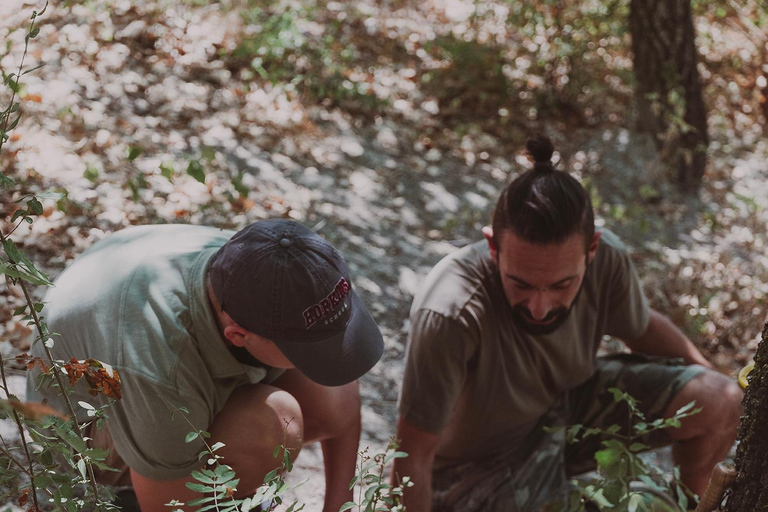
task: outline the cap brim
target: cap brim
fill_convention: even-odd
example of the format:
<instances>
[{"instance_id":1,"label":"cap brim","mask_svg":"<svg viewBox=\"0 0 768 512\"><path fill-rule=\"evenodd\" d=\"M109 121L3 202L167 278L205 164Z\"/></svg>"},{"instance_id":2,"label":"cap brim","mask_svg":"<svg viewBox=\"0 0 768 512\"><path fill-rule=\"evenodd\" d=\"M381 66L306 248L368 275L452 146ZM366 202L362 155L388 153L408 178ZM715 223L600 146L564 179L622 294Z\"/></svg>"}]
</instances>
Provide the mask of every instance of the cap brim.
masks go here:
<instances>
[{"instance_id":1,"label":"cap brim","mask_svg":"<svg viewBox=\"0 0 768 512\"><path fill-rule=\"evenodd\" d=\"M313 381L325 386L339 386L354 381L369 371L380 359L384 350L383 338L377 325L355 292L350 291L352 310L349 321L344 331L332 337L314 342L274 342L281 351L296 368Z\"/></svg>"}]
</instances>

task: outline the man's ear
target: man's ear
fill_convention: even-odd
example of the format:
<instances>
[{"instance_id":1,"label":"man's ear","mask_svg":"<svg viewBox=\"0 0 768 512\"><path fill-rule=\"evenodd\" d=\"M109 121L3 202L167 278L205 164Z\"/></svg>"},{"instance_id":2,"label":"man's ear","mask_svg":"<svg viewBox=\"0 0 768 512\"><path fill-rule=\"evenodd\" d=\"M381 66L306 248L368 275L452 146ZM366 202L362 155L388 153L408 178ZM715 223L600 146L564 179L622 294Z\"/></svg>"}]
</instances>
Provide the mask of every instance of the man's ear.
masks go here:
<instances>
[{"instance_id":1,"label":"man's ear","mask_svg":"<svg viewBox=\"0 0 768 512\"><path fill-rule=\"evenodd\" d=\"M223 333L226 339L230 341L234 345L238 347L245 347L247 340L247 331L242 327L235 323L233 323L223 328Z\"/></svg>"},{"instance_id":2,"label":"man's ear","mask_svg":"<svg viewBox=\"0 0 768 512\"><path fill-rule=\"evenodd\" d=\"M602 232L597 230L594 235L588 249L588 263L591 263L595 256L601 238Z\"/></svg>"},{"instance_id":3,"label":"man's ear","mask_svg":"<svg viewBox=\"0 0 768 512\"><path fill-rule=\"evenodd\" d=\"M482 228L482 233L487 242L489 246L492 259L495 261L497 260L497 249L494 242L493 235L493 230L491 226L486 226Z\"/></svg>"}]
</instances>

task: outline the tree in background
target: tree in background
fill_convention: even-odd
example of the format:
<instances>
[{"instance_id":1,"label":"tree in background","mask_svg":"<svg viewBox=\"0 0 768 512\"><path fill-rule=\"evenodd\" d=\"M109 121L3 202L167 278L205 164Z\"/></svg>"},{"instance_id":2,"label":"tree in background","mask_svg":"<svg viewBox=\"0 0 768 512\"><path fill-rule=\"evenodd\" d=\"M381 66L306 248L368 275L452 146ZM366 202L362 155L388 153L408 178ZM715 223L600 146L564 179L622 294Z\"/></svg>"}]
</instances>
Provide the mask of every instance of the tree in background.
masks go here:
<instances>
[{"instance_id":1,"label":"tree in background","mask_svg":"<svg viewBox=\"0 0 768 512\"><path fill-rule=\"evenodd\" d=\"M638 129L653 136L664 161L672 171L672 177L682 189L691 189L696 187L704 175L708 142L706 111L697 66L698 58L690 0L631 0L629 22L634 57L635 91Z\"/></svg>"},{"instance_id":2,"label":"tree in background","mask_svg":"<svg viewBox=\"0 0 768 512\"><path fill-rule=\"evenodd\" d=\"M765 478L768 473L768 438L765 434L765 427L768 423L768 325L767 323L755 356L755 365L749 376L749 383L743 403L745 410L738 436L739 443L735 462L738 475L732 487L732 493L728 500L725 508L726 512L749 512L768 510L768 489L765 484Z\"/></svg>"}]
</instances>

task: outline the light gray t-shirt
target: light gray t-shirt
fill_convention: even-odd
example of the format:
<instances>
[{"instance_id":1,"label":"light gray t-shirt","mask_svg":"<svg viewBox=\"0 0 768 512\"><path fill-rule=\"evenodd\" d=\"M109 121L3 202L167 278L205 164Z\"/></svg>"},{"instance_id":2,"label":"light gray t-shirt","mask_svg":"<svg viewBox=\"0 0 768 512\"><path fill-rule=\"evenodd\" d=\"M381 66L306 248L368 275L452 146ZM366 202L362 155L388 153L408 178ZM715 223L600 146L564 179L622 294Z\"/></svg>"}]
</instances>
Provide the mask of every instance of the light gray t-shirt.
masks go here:
<instances>
[{"instance_id":1,"label":"light gray t-shirt","mask_svg":"<svg viewBox=\"0 0 768 512\"><path fill-rule=\"evenodd\" d=\"M122 398L107 409L108 424L118 453L130 467L145 477L163 480L187 476L198 464L199 443L185 443L185 436L193 429L183 416L197 428L207 429L234 389L244 384L271 379L275 369L244 366L229 351L219 333L206 293L205 278L210 258L235 232L208 227L179 225L162 225L127 228L102 240L84 253L58 277L46 296L44 312L50 331L62 335L54 338L53 357L64 360L93 358L109 364L118 371L122 382ZM83 380L76 386L72 401L80 420L86 420L85 410L76 404L81 400L98 406L106 402L103 396L91 397ZM65 411L56 389L34 391L34 383L31 377L28 383L28 399L47 397L51 404ZM175 413L172 420L172 406L187 408L189 415ZM43 349L39 342L31 353L42 357Z\"/></svg>"},{"instance_id":2,"label":"light gray t-shirt","mask_svg":"<svg viewBox=\"0 0 768 512\"><path fill-rule=\"evenodd\" d=\"M616 236L604 229L595 258L585 274L583 286L565 323L552 334L532 336L515 324L486 241L482 241L456 251L435 266L420 287L411 308L411 322L404 379L399 402L400 416L416 427L439 435L435 469L463 462L497 455L522 456L525 440L544 413L558 401L566 391L584 382L594 372L597 349L604 334L632 340L642 334L647 326L650 311L628 253Z\"/></svg>"}]
</instances>

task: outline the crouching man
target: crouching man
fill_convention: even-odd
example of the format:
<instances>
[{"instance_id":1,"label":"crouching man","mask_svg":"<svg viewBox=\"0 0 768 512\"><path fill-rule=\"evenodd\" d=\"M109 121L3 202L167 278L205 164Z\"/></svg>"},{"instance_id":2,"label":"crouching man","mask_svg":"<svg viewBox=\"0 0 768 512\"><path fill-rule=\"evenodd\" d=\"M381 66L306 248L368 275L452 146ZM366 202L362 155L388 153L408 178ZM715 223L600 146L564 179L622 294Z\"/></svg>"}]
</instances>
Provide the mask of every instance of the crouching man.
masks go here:
<instances>
[{"instance_id":1,"label":"crouching man","mask_svg":"<svg viewBox=\"0 0 768 512\"><path fill-rule=\"evenodd\" d=\"M733 444L741 410L741 391L734 381L715 371L690 340L663 315L650 309L626 248L609 230L596 230L589 195L575 178L551 165L552 145L547 138L536 138L527 145L535 166L510 183L503 191L493 213L492 226L483 230L485 239L449 255L432 270L414 298L404 380L400 396L398 436L409 457L395 461L394 478L410 476L415 485L405 491L404 505L414 511L498 512L537 511L567 491L568 474L580 471L601 445L598 436L590 437L585 445L565 446L563 431L544 428L576 424L592 427L627 426L627 410L614 402L607 390L616 386L636 398L649 421L671 415L694 399L702 411L683 420L680 429L668 429L642 442L653 446L674 443L673 452L683 480L697 494L704 490L714 465L725 457ZM595 355L605 334L624 339L632 353L602 358Z\"/></svg>"},{"instance_id":2,"label":"crouching man","mask_svg":"<svg viewBox=\"0 0 768 512\"><path fill-rule=\"evenodd\" d=\"M123 398L107 409L108 419L105 429L88 428L95 445L112 449L109 462L121 472L105 472L97 478L108 484L133 487L143 512L165 511L171 499L186 502L200 496L184 486L199 463L200 442L185 443L191 425L211 433L211 441L226 444L217 452L239 475L238 495L251 494L277 464L272 451L285 440L295 456L305 443L321 442L326 474L325 511L335 511L353 496L347 486L354 475L360 432L360 399L356 380L374 366L383 352L383 341L376 324L357 295L342 256L324 239L295 221L279 220L258 221L236 233L209 227L181 225L144 226L125 229L102 240L84 253L58 277L45 299L49 331L61 334L53 349L55 359L95 359L111 364L121 376ZM30 376L28 394L31 399L45 397L54 405L62 403L55 388L36 389L34 376ZM73 405L82 400L101 407L105 399L91 397L82 381L71 396ZM186 419L179 413L171 414L177 408L187 409ZM44 353L39 342L32 355Z\"/></svg>"}]
</instances>

